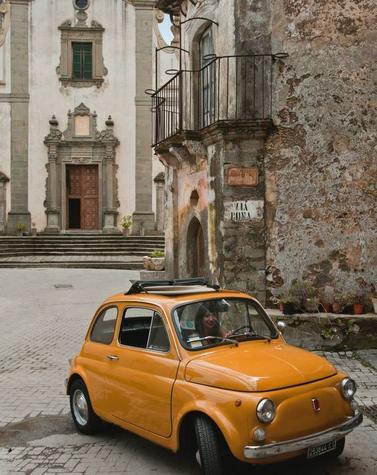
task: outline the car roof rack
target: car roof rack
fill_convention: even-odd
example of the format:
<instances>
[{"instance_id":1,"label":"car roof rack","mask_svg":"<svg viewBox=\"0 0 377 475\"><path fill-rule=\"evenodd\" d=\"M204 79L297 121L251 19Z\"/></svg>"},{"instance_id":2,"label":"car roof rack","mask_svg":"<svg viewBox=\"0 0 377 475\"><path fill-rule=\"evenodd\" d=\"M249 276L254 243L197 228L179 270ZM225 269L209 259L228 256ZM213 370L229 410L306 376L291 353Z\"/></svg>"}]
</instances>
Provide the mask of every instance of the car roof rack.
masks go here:
<instances>
[{"instance_id":1,"label":"car roof rack","mask_svg":"<svg viewBox=\"0 0 377 475\"><path fill-rule=\"evenodd\" d=\"M216 284L210 284L207 278L203 278L176 279L171 280L135 281L131 280L132 284L126 295L142 293L154 293L166 295L174 295L190 293L210 291L210 292L219 290L220 286Z\"/></svg>"}]
</instances>

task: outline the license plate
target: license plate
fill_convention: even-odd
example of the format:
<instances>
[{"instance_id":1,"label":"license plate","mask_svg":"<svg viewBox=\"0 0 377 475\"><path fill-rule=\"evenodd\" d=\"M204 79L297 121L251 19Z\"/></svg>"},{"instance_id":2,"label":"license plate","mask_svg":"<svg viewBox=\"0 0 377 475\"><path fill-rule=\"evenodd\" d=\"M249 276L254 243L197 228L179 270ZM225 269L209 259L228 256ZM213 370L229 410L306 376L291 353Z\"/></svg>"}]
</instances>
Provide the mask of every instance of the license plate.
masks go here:
<instances>
[{"instance_id":1,"label":"license plate","mask_svg":"<svg viewBox=\"0 0 377 475\"><path fill-rule=\"evenodd\" d=\"M307 453L307 458L312 458L320 456L325 453L329 452L335 449L336 447L336 441L334 440L327 443L319 445L320 446L312 447L308 448Z\"/></svg>"}]
</instances>

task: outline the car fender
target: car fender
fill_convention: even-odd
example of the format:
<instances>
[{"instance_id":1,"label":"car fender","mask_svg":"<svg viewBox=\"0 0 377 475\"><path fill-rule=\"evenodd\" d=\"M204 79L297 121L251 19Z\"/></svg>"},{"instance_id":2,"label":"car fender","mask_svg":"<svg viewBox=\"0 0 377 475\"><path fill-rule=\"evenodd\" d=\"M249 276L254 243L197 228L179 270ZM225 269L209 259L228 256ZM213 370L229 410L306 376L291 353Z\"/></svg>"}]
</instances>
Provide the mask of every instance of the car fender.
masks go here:
<instances>
[{"instance_id":1,"label":"car fender","mask_svg":"<svg viewBox=\"0 0 377 475\"><path fill-rule=\"evenodd\" d=\"M224 410L224 407L218 406L216 404L210 403L211 399L206 399L204 398L188 400L182 405L180 405L177 413L173 415L173 431L172 435L173 441L173 445L178 451L180 443L179 437L182 424L185 419L189 414L196 413L200 413L205 415L213 421L221 432L227 444L234 456L239 457L243 455L239 453L240 448L245 440L246 434L246 427L245 420L243 425L245 429L240 428L239 423L244 417L239 412L239 417L233 417L236 409L232 401L233 410Z\"/></svg>"}]
</instances>

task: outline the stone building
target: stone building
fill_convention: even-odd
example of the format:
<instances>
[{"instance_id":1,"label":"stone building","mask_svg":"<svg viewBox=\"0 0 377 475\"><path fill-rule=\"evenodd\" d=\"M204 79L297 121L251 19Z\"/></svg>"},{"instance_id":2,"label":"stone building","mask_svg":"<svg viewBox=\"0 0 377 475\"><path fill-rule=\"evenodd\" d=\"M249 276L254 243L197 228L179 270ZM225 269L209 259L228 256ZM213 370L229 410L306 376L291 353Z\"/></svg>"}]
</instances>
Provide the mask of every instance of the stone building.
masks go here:
<instances>
[{"instance_id":1,"label":"stone building","mask_svg":"<svg viewBox=\"0 0 377 475\"><path fill-rule=\"evenodd\" d=\"M32 224L41 232L89 231L116 232L122 215L133 215L133 232L138 234L142 225L146 233L156 231L155 211L156 207L154 178L163 168L157 161L153 161L150 146L151 131L150 98L143 93L150 85L154 76L152 54L154 48L163 41L158 32L154 0L0 0L0 233L12 234L20 224L30 230Z\"/></svg>"},{"instance_id":2,"label":"stone building","mask_svg":"<svg viewBox=\"0 0 377 475\"><path fill-rule=\"evenodd\" d=\"M254 292L262 299L279 289L287 289L294 278L303 279L331 293L338 289L356 292L376 281L377 273L377 184L376 81L377 11L374 0L325 0L158 0L159 8L170 14L181 33L181 71L154 94L154 146L157 154L166 167L166 208L172 210L166 222L167 273L177 276L208 275L221 284Z\"/></svg>"}]
</instances>

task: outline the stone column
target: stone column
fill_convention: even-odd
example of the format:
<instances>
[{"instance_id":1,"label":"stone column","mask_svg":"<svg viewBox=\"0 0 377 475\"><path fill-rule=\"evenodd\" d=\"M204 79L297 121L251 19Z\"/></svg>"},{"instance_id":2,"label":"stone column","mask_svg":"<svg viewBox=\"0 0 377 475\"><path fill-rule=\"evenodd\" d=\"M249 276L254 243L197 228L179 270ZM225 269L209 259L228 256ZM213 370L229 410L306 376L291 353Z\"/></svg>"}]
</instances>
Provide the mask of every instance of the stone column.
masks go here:
<instances>
[{"instance_id":1,"label":"stone column","mask_svg":"<svg viewBox=\"0 0 377 475\"><path fill-rule=\"evenodd\" d=\"M110 115L106 122L106 129L102 135L105 146L104 175L106 186L105 185L106 193L105 199L104 220L103 231L106 233L114 233L118 232L117 227L117 218L118 214L116 202L116 194L115 173L116 169L115 158L115 148L119 141L113 136L114 123Z\"/></svg>"},{"instance_id":2,"label":"stone column","mask_svg":"<svg viewBox=\"0 0 377 475\"><path fill-rule=\"evenodd\" d=\"M53 115L49 122L50 126L50 131L49 135L45 137L44 143L48 146L48 163L46 167L48 173L47 184L46 202L45 204L46 208L47 224L45 231L47 233L55 233L59 232L61 228L60 217L60 209L58 209L58 205L57 194L59 190L58 181L57 165L58 145L62 137L62 133L58 128L58 122Z\"/></svg>"},{"instance_id":3,"label":"stone column","mask_svg":"<svg viewBox=\"0 0 377 475\"><path fill-rule=\"evenodd\" d=\"M165 215L164 217L165 211L165 201L164 197L165 191L165 175L162 171L154 178L154 182L156 187L156 226L158 232L163 233L164 231Z\"/></svg>"},{"instance_id":4,"label":"stone column","mask_svg":"<svg viewBox=\"0 0 377 475\"><path fill-rule=\"evenodd\" d=\"M17 223L24 224L30 233L31 219L28 209L28 137L29 125L28 121L29 107L29 87L28 48L29 26L29 6L30 0L10 0L11 6L11 25L10 34L11 62L11 94L13 98L11 106L11 209L8 215L7 231L15 234Z\"/></svg>"},{"instance_id":5,"label":"stone column","mask_svg":"<svg viewBox=\"0 0 377 475\"><path fill-rule=\"evenodd\" d=\"M0 234L4 234L6 229L6 183L9 182L9 178L4 174L0 172Z\"/></svg>"},{"instance_id":6,"label":"stone column","mask_svg":"<svg viewBox=\"0 0 377 475\"><path fill-rule=\"evenodd\" d=\"M142 227L147 234L154 231L155 227L155 223L154 214L152 208L152 195L153 191L152 182L152 157L151 140L152 136L151 123L151 101L149 97L144 94L145 90L151 87L153 72L152 68L153 62L152 54L153 46L153 24L154 18L153 11L155 4L155 0L134 0L131 2L135 8L135 31L136 36L135 41L136 47L135 56L136 78L136 93L135 97L136 113L135 121L136 125L136 162L135 191L135 211L133 215L133 234L140 234Z\"/></svg>"}]
</instances>

